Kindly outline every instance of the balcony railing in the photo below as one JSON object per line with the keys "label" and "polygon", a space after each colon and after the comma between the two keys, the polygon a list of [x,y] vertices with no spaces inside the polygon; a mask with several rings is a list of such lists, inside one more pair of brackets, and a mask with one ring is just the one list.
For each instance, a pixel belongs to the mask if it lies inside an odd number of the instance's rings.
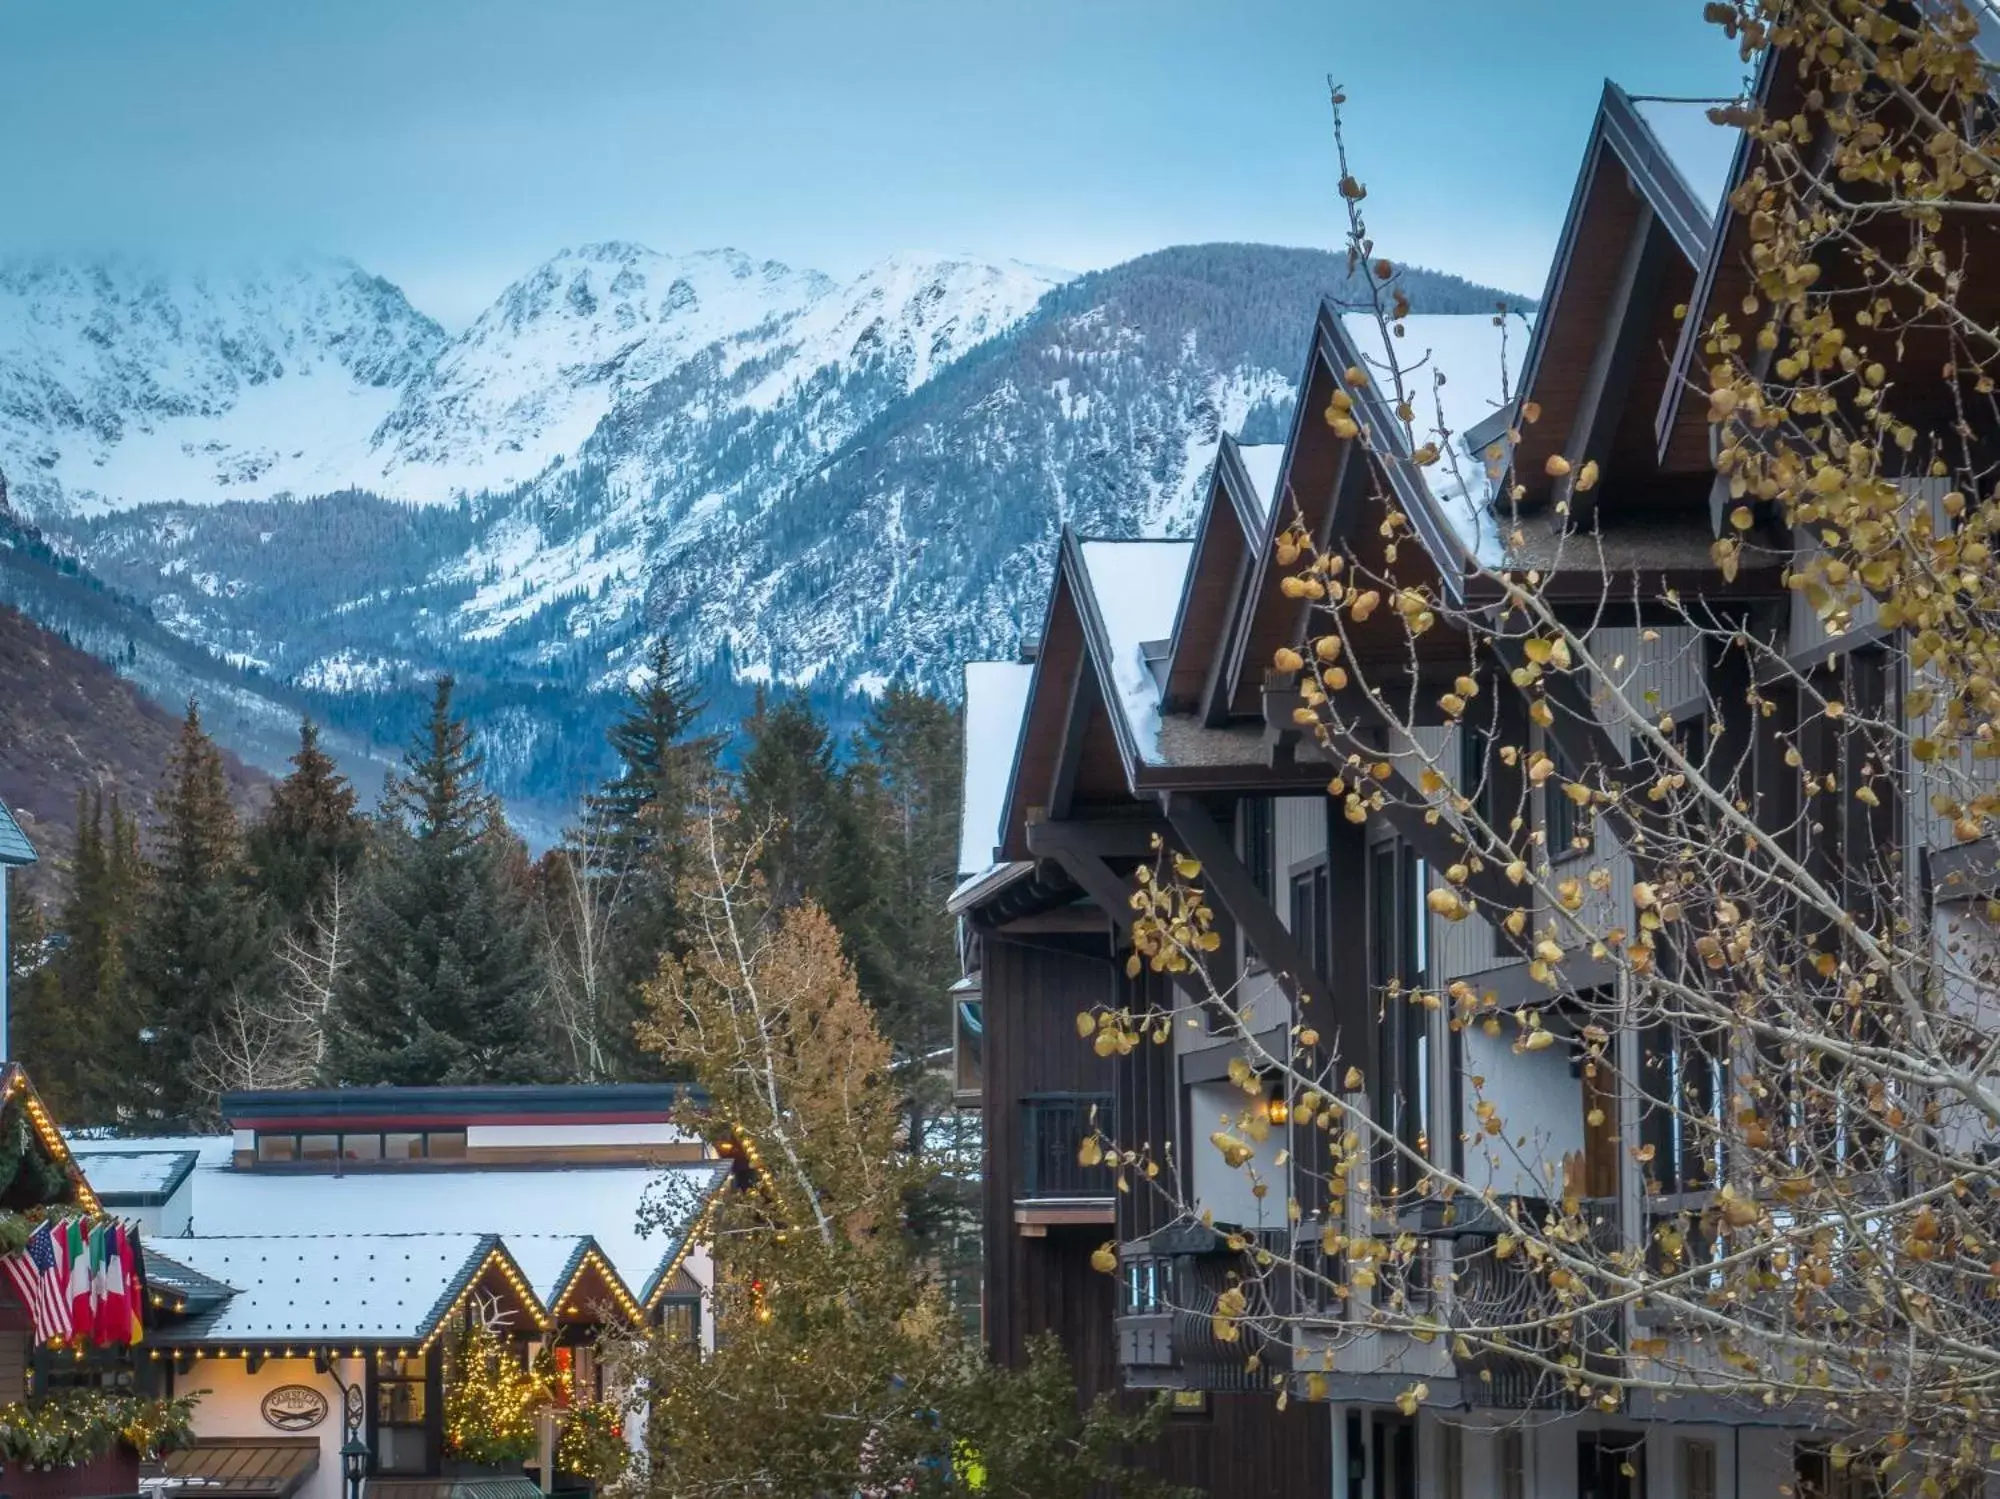
{"label": "balcony railing", "polygon": [[[1286,1310],[1281,1281],[1255,1275],[1249,1253],[1229,1250],[1221,1236],[1203,1227],[1164,1231],[1149,1242],[1126,1244],[1121,1253],[1121,1304],[1116,1326],[1119,1360],[1127,1387],[1201,1390],[1213,1392],[1269,1392],[1274,1378],[1290,1364],[1290,1346],[1282,1336],[1269,1340],[1264,1333],[1278,1325]],[[1218,1338],[1213,1320],[1218,1297],[1233,1284],[1245,1291],[1248,1304],[1234,1340]]]}
{"label": "balcony railing", "polygon": [[1111,1094],[1094,1093],[1033,1094],[1021,1101],[1021,1153],[1016,1196],[1037,1200],[1109,1199],[1115,1190],[1111,1171],[1104,1166],[1084,1166],[1079,1159],[1080,1144],[1094,1130],[1110,1136],[1114,1129]]}

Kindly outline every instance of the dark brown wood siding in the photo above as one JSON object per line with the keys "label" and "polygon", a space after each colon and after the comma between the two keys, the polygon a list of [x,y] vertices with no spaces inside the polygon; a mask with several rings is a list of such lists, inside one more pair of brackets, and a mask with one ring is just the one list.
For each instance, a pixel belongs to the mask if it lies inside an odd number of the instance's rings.
{"label": "dark brown wood siding", "polygon": [[[1138,1237],[1162,1222],[1162,1209],[1141,1185],[1121,1197],[1117,1227],[1049,1228],[1043,1237],[1023,1237],[1013,1219],[1014,1181],[1021,1148],[1020,1099],[1035,1092],[1113,1092],[1121,1142],[1163,1145],[1179,1128],[1179,1093],[1171,1046],[1146,1045],[1120,1062],[1103,1062],[1075,1032],[1076,1013],[1107,1001],[1163,1008],[1169,1000],[1164,981],[1151,975],[1128,981],[1113,960],[1107,938],[1021,937],[990,933],[983,938],[982,985],[986,1031],[985,1137],[986,1329],[994,1359],[1018,1367],[1035,1335],[1053,1332],[1064,1345],[1084,1400],[1118,1389],[1115,1335],[1118,1282],[1090,1267],[1091,1252],[1108,1239]],[[1267,1395],[1213,1395],[1204,1413],[1173,1416],[1160,1442],[1134,1457],[1146,1470],[1219,1499],[1322,1499],[1331,1491],[1331,1408],[1298,1401],[1282,1412]]]}
{"label": "dark brown wood siding", "polygon": [[985,1140],[985,1315],[988,1349],[997,1362],[1020,1365],[1029,1339],[1040,1331],[1055,1331],[1063,1338],[1086,1389],[1103,1389],[1112,1358],[1113,1280],[1091,1268],[1088,1256],[1112,1231],[1050,1228],[1045,1238],[1024,1238],[1013,1218],[1022,1152],[1021,1100],[1035,1093],[1111,1091],[1113,1067],[1077,1035],[1075,1015],[1112,1000],[1114,971],[1107,937],[1034,936],[1017,939],[990,932],[983,943],[982,994],[987,1066],[983,1096]]}

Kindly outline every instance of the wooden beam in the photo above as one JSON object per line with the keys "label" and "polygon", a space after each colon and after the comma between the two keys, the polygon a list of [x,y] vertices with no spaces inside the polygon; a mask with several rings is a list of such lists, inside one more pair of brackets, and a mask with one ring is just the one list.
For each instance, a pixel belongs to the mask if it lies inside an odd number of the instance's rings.
{"label": "wooden beam", "polygon": [[1155,838],[1164,838],[1168,829],[1154,817],[1062,820],[1046,815],[1038,817],[1031,814],[1025,829],[1030,850],[1039,857],[1054,857],[1064,851],[1103,858],[1145,858],[1155,852]]}
{"label": "wooden beam", "polygon": [[1169,792],[1161,795],[1163,810],[1180,841],[1202,865],[1205,884],[1217,895],[1247,940],[1277,977],[1290,980],[1293,994],[1331,1007],[1324,978],[1305,961],[1294,937],[1261,892],[1239,858],[1231,842],[1198,800],[1184,793]]}
{"label": "wooden beam", "polygon": [[[1564,453],[1574,473],[1593,458],[1604,468],[1613,435],[1622,416],[1633,373],[1650,333],[1650,319],[1645,315],[1657,295],[1671,248],[1670,237],[1658,226],[1652,208],[1642,198],[1638,218],[1625,251]],[[1596,490],[1569,493],[1571,527],[1586,528],[1591,524],[1602,480]]]}

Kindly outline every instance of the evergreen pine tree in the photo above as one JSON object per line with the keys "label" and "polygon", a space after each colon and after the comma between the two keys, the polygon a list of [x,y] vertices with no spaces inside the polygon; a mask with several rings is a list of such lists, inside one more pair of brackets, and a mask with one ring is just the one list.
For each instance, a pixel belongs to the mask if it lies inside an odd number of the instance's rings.
{"label": "evergreen pine tree", "polygon": [[191,1068],[197,1046],[219,1024],[232,995],[257,985],[264,959],[257,905],[246,886],[240,825],[229,797],[220,751],[202,727],[197,705],[191,698],[177,746],[171,754],[155,832],[158,859],[130,960],[147,1031],[145,1071],[152,1113],[167,1127],[188,1127],[212,1118],[214,1099],[201,1096]]}
{"label": "evergreen pine tree", "polygon": [[319,744],[319,728],[309,718],[301,720],[299,750],[291,757],[292,771],[276,784],[262,816],[250,827],[247,843],[253,882],[274,922],[283,929],[296,929],[323,902],[334,871],[349,872],[357,865],[366,837],[366,822],[359,812],[355,790]]}
{"label": "evergreen pine tree", "polygon": [[543,1074],[533,1000],[536,980],[529,920],[525,856],[482,778],[483,762],[467,727],[452,711],[453,678],[439,677],[428,722],[406,750],[403,771],[388,783],[381,828],[362,898],[355,958],[336,1022],[332,1058],[341,1080],[352,1083],[430,1084],[485,1081],[532,1081]]}

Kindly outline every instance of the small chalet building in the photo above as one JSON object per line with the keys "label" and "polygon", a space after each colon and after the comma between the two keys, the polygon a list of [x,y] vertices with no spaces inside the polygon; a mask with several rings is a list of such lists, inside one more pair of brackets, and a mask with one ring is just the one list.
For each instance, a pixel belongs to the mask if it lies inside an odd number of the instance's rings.
{"label": "small chalet building", "polygon": [[[1700,729],[1716,661],[1649,602],[1676,591],[1737,611],[1806,668],[1865,684],[1876,636],[1864,628],[1832,641],[1767,561],[1724,581],[1709,555],[1723,522],[1702,402],[1684,388],[1696,330],[1743,295],[1744,228],[1719,206],[1753,154],[1718,129],[1605,86],[1526,355],[1511,345],[1518,397],[1542,408],[1502,478],[1530,490],[1504,541],[1484,487],[1457,493],[1397,455],[1344,443],[1320,416],[1341,375],[1375,345],[1329,306],[1314,320],[1290,438],[1280,451],[1221,443],[1194,537],[1181,542],[1062,539],[1042,630],[1020,661],[968,667],[965,827],[955,894],[965,972],[957,997],[961,1097],[984,1111],[987,1341],[997,1359],[1018,1361],[1030,1335],[1055,1330],[1089,1389],[1172,1390],[1175,1414],[1149,1465],[1217,1496],[1386,1499],[1771,1499],[1828,1481],[1815,1438],[1798,1417],[1668,1392],[1631,1394],[1614,1413],[1583,1412],[1500,1360],[1461,1368],[1448,1343],[1380,1333],[1347,1341],[1327,1369],[1306,1301],[1291,1307],[1294,1344],[1258,1348],[1259,1371],[1246,1373],[1244,1345],[1216,1342],[1209,1316],[1234,1260],[1221,1234],[1167,1219],[1158,1197],[1078,1161],[1093,1116],[1121,1143],[1171,1152],[1186,1193],[1218,1227],[1308,1256],[1329,1224],[1358,1236],[1368,1224],[1284,1164],[1293,1142],[1281,1112],[1255,1163],[1271,1190],[1260,1200],[1206,1141],[1242,1104],[1230,1038],[1178,1025],[1170,1043],[1104,1061],[1076,1037],[1075,1016],[1094,1007],[1167,1008],[1164,977],[1125,977],[1133,873],[1159,839],[1196,857],[1225,934],[1221,980],[1254,995],[1277,1052],[1299,1002],[1361,1047],[1365,1085],[1343,1102],[1502,1193],[1535,1198],[1548,1184],[1480,1150],[1474,1085],[1561,1161],[1566,1184],[1632,1244],[1713,1187],[1663,1119],[1593,1090],[1564,1045],[1522,1053],[1419,1007],[1382,1002],[1391,986],[1468,983],[1507,1010],[1534,1002],[1566,1037],[1561,1010],[1503,935],[1478,918],[1445,923],[1425,903],[1455,853],[1447,832],[1410,810],[1350,824],[1325,794],[1332,767],[1292,720],[1297,684],[1271,669],[1276,651],[1308,642],[1308,606],[1283,594],[1274,542],[1297,517],[1323,546],[1379,557],[1384,491],[1411,521],[1401,565],[1418,549],[1443,589],[1476,588],[1468,562],[1553,571],[1552,598],[1566,598],[1564,538],[1587,528],[1573,598],[1599,656],[1635,662],[1647,700]],[[1508,429],[1492,318],[1410,317],[1406,363],[1428,356],[1451,377],[1452,420],[1477,456]],[[1417,1213],[1406,1223],[1438,1268],[1438,1298],[1529,1296],[1533,1286],[1496,1261],[1475,1217],[1452,1226]],[[1350,647],[1372,683],[1464,669],[1464,643],[1350,623]],[[1468,796],[1494,784],[1510,806],[1520,789],[1477,733],[1440,721],[1415,732]],[[1609,737],[1587,707],[1534,734],[1552,757],[1603,763]],[[1542,474],[1550,454],[1599,464],[1601,482],[1558,515]],[[1622,1072],[1659,1062],[1692,1077],[1701,1059],[1645,1050],[1679,1043],[1634,1032],[1617,1037]],[[1565,800],[1535,792],[1528,805],[1555,850],[1578,837]],[[1631,902],[1631,872],[1610,828],[1585,845],[1615,869],[1607,900]],[[1527,701],[1496,671],[1484,696],[1527,736]],[[1584,959],[1563,967],[1577,993],[1617,979]],[[1420,1380],[1430,1397],[1409,1416],[1395,1398]],[[1093,1251],[1114,1245],[1118,1274],[1093,1270]]]}
{"label": "small chalet building", "polygon": [[[727,1161],[672,1121],[680,1093],[674,1085],[368,1088],[225,1095],[230,1134],[199,1138],[73,1139],[69,1148],[103,1212],[139,1227],[148,1281],[149,1330],[118,1379],[163,1397],[196,1392],[193,1448],[167,1458],[168,1482],[192,1490],[226,1480],[229,1493],[342,1499],[344,1444],[359,1436],[370,1495],[446,1499],[458,1481],[444,1426],[447,1346],[475,1320],[523,1363],[545,1353],[564,1370],[574,1402],[622,1401],[597,1364],[595,1342],[605,1327],[670,1326],[693,1338],[710,1338],[704,1306],[712,1267],[698,1237],[703,1211],[730,1174]],[[515,1475],[512,1492],[533,1493],[532,1475]],[[484,1474],[482,1494],[502,1493]]]}

